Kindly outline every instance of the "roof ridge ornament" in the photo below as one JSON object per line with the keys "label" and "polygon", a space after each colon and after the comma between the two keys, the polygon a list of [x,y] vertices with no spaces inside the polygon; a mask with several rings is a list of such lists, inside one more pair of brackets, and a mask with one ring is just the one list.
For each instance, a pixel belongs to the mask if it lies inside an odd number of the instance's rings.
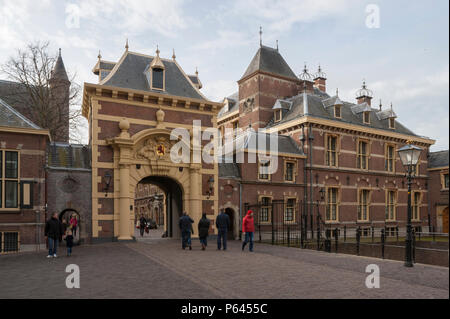
{"label": "roof ridge ornament", "polygon": [[382,101],[380,98],[379,103],[379,110],[381,113],[382,109]]}
{"label": "roof ridge ornament", "polygon": [[278,40],[276,40],[276,50],[279,51]]}
{"label": "roof ridge ornament", "polygon": [[99,49],[98,58],[99,62],[100,61],[102,57],[101,55],[101,51]]}
{"label": "roof ridge ornament", "polygon": [[306,62],[305,62],[303,71],[299,76],[300,79],[304,81],[312,81],[312,77],[308,72],[306,64]]}
{"label": "roof ridge ornament", "polygon": [[165,69],[165,67],[159,55],[160,52],[159,47],[157,44],[156,55],[156,57],[154,57],[150,65],[151,68],[161,69]]}
{"label": "roof ridge ornament", "polygon": [[325,72],[323,72],[321,66],[319,62],[318,68],[318,72],[314,75],[315,79],[320,79],[318,78],[326,79],[326,75],[327,76]]}
{"label": "roof ridge ornament", "polygon": [[358,98],[367,97],[372,98],[373,94],[373,92],[369,89],[367,87],[365,79],[363,79],[363,83],[361,89],[359,89],[356,93],[356,97]]}
{"label": "roof ridge ornament", "polygon": [[262,26],[260,26],[260,32],[259,30],[260,40],[260,47],[262,47]]}
{"label": "roof ridge ornament", "polygon": [[195,73],[198,78],[198,67],[196,65],[196,69]]}
{"label": "roof ridge ornament", "polygon": [[126,39],[126,43],[125,47],[126,51],[127,52],[129,48],[128,39],[127,37]]}
{"label": "roof ridge ornament", "polygon": [[173,52],[172,59],[175,60],[176,58],[175,51],[173,47]]}

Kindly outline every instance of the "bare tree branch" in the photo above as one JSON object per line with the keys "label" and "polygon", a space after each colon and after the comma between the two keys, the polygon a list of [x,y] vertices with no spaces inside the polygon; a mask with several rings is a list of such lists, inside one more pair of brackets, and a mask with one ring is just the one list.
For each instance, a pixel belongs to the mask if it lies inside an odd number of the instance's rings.
{"label": "bare tree branch", "polygon": [[11,57],[6,63],[0,66],[0,71],[11,81],[7,89],[0,92],[0,96],[38,126],[48,129],[53,141],[70,141],[81,142],[81,136],[78,130],[82,120],[80,104],[81,87],[74,82],[75,76],[68,78],[61,78],[53,72],[58,56],[49,54],[49,42],[38,42],[28,44],[25,50],[18,49],[16,57]]}

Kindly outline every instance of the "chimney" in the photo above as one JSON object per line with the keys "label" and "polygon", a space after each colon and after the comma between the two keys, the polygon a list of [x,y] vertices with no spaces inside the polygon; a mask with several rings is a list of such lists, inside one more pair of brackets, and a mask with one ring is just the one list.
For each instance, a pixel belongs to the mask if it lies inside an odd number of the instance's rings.
{"label": "chimney", "polygon": [[318,71],[315,75],[314,82],[314,87],[315,87],[321,91],[324,92],[326,92],[326,79],[327,81],[326,75],[322,70],[320,65],[319,64]]}
{"label": "chimney", "polygon": [[366,103],[370,106],[371,106],[371,100],[373,96],[373,92],[367,88],[365,81],[363,81],[362,87],[356,93],[357,104],[361,104]]}

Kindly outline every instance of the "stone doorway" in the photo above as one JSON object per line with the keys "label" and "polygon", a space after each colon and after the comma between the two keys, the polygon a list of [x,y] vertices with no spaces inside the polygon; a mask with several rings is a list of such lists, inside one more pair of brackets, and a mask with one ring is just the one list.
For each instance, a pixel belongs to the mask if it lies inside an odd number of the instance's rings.
{"label": "stone doorway", "polygon": [[230,227],[228,231],[227,238],[230,239],[234,240],[235,238],[235,214],[234,210],[230,208],[226,208],[225,211],[225,213],[229,216],[230,220]]}

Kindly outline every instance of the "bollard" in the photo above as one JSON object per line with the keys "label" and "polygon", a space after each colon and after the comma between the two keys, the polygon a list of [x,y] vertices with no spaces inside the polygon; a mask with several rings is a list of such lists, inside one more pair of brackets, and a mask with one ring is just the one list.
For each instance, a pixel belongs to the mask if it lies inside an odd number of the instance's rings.
{"label": "bollard", "polygon": [[385,256],[385,230],[383,229],[381,229],[381,243],[382,255],[383,260]]}
{"label": "bollard", "polygon": [[413,239],[412,248],[412,258],[414,264],[415,262],[415,258],[416,242],[416,238],[415,231],[413,228],[412,235]]}
{"label": "bollard", "polygon": [[337,254],[338,250],[338,229],[336,228],[334,232],[335,234],[335,251]]}
{"label": "bollard", "polygon": [[357,254],[359,257],[360,251],[360,242],[361,232],[361,228],[362,227],[358,226],[356,234],[357,248],[356,246],[357,250]]}
{"label": "bollard", "polygon": [[399,238],[399,228],[400,227],[396,226],[396,240],[398,244]]}
{"label": "bollard", "polygon": [[346,242],[346,225],[344,225],[344,242]]}
{"label": "bollard", "polygon": [[287,241],[288,247],[290,247],[290,228],[288,225],[287,230],[287,238],[288,236]]}

